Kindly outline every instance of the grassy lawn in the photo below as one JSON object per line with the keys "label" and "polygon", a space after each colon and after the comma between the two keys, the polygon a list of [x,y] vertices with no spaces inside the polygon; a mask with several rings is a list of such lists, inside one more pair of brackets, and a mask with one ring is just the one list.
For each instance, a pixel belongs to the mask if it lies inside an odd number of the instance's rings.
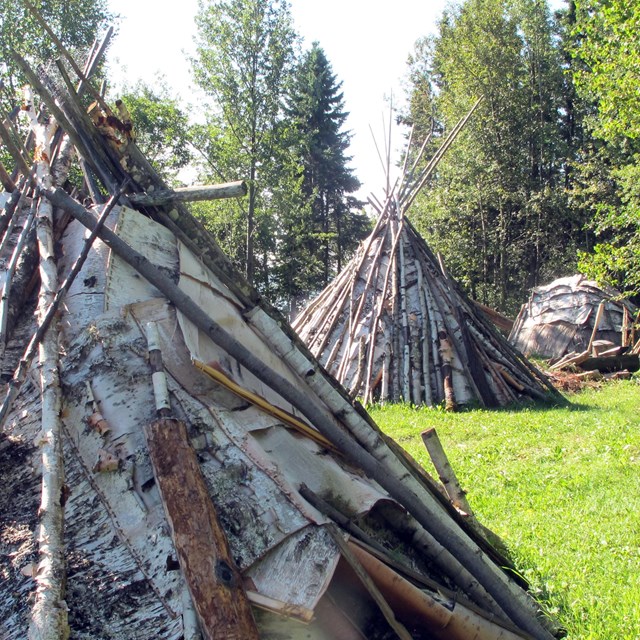
{"label": "grassy lawn", "polygon": [[385,432],[396,440],[432,474],[436,475],[419,435],[424,429],[435,427],[445,450],[479,520],[503,538],[519,568],[552,613],[564,625],[571,640],[631,640],[640,639],[640,379],[610,383],[597,390],[587,390],[570,396],[572,408],[550,409],[538,406],[499,411],[471,410],[453,414],[432,408],[414,408],[402,405],[369,408],[371,414]]}

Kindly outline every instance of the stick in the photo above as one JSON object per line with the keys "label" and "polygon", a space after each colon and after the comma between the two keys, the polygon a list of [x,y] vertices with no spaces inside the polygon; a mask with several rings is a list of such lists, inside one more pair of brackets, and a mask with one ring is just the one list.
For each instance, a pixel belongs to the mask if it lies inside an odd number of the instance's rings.
{"label": "stick", "polygon": [[154,475],[158,487],[179,563],[187,584],[204,640],[258,640],[259,635],[240,574],[233,560],[226,535],[220,523],[195,452],[189,441],[186,425],[181,421],[170,417],[171,409],[156,323],[151,322],[146,325],[149,356],[158,419],[144,428]]}

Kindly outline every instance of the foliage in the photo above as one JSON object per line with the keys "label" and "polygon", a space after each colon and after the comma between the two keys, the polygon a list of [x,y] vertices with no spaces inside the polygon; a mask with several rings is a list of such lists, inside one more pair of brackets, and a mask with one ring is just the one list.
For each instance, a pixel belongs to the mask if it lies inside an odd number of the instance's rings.
{"label": "foliage", "polygon": [[[6,89],[12,94],[22,85],[23,79],[13,62],[13,53],[16,52],[36,63],[46,62],[57,56],[53,43],[49,37],[23,3],[12,0],[0,0],[0,78]],[[76,52],[88,49],[100,31],[105,28],[113,17],[108,8],[108,0],[33,0],[33,4],[40,14],[65,47],[71,51]]]}
{"label": "foliage", "polygon": [[238,221],[244,219],[245,226],[242,247],[243,259],[237,251],[235,258],[243,263],[249,280],[254,281],[257,265],[261,272],[258,278],[266,288],[269,282],[268,264],[273,247],[270,221],[273,213],[270,208],[271,194],[286,187],[288,176],[283,175],[283,183],[267,182],[267,177],[276,178],[282,128],[279,124],[282,107],[282,96],[293,63],[295,36],[291,24],[290,10],[287,1],[249,0],[213,0],[201,4],[196,23],[198,31],[196,57],[192,62],[195,81],[215,102],[206,114],[206,126],[201,129],[200,147],[205,154],[210,175],[226,180],[247,179],[249,190],[246,206],[241,202],[212,205],[207,213],[209,224],[217,226],[222,222],[237,241],[242,233],[236,227]]}
{"label": "foliage", "polygon": [[348,166],[350,158],[346,156],[351,135],[343,130],[346,116],[341,88],[321,47],[315,42],[296,68],[287,98],[286,118],[293,130],[293,153],[300,159],[302,196],[309,205],[300,209],[291,220],[285,222],[292,230],[283,241],[288,245],[280,252],[284,259],[279,266],[279,274],[282,279],[281,290],[293,297],[323,289],[335,274],[340,271],[347,258],[368,231],[368,222],[359,210],[362,204],[352,195],[361,185]]}
{"label": "foliage", "polygon": [[440,251],[453,274],[462,282],[473,297],[506,311],[516,310],[530,287],[575,268],[575,252],[583,240],[583,221],[570,211],[565,191],[571,154],[565,122],[567,87],[562,71],[562,51],[555,33],[556,25],[545,2],[534,0],[467,0],[463,5],[445,11],[438,25],[438,34],[418,43],[411,61],[411,110],[406,119],[419,131],[418,143],[431,126],[438,141],[481,95],[485,99],[441,163],[436,176],[410,213],[413,221],[436,250]]}
{"label": "foliage", "polygon": [[637,436],[637,402],[640,380],[609,383],[599,390],[590,390],[571,396],[573,407],[552,409],[537,406],[500,411],[474,410],[454,414],[430,408],[417,409],[399,404],[369,410],[384,432],[400,443],[422,466],[435,475],[419,434],[425,429],[435,427],[456,473],[480,522],[503,538],[519,567],[547,608],[567,628],[569,640],[603,640],[640,637],[640,575],[635,569],[640,558],[640,449]]}
{"label": "foliage", "polygon": [[159,78],[155,88],[143,82],[138,82],[132,87],[125,87],[118,93],[117,98],[122,100],[130,114],[135,127],[135,139],[142,152],[160,174],[168,181],[175,182],[179,171],[187,166],[192,160],[192,152],[190,146],[190,127],[188,115],[177,99],[173,98],[163,78]]}
{"label": "foliage", "polygon": [[[581,172],[580,194],[586,191],[595,194],[590,201],[594,216],[593,225],[600,241],[593,253],[582,253],[580,265],[582,269],[591,276],[632,293],[640,293],[640,193],[638,187],[640,168],[640,112],[637,99],[637,88],[640,83],[640,47],[637,36],[640,25],[640,8],[637,4],[613,0],[602,2],[579,0],[576,4],[576,22],[573,32],[575,43],[573,51],[576,60],[574,75],[577,88],[583,99],[592,103],[594,108],[588,124],[594,136],[604,143],[597,146],[596,158],[601,164],[600,180],[594,183],[592,173]],[[605,198],[596,193],[596,186],[605,182],[611,197]]]}
{"label": "foliage", "polygon": [[[23,100],[19,90],[26,82],[14,60],[13,54],[17,53],[29,61],[34,68],[39,64],[50,62],[58,55],[51,40],[23,3],[12,0],[0,0],[0,109],[3,114],[8,114]],[[109,23],[113,17],[108,8],[108,0],[31,0],[33,4],[62,43],[76,58],[82,60],[95,38]],[[0,148],[0,160],[9,166],[13,164],[2,144]]]}

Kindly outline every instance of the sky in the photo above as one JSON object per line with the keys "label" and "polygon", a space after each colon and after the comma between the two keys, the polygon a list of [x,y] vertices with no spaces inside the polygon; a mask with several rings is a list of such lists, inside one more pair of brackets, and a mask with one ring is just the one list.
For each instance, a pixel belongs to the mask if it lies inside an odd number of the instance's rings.
{"label": "sky", "polygon": [[[406,61],[417,39],[434,32],[436,22],[447,4],[447,0],[394,0],[390,2],[371,0],[290,0],[295,29],[302,37],[305,51],[316,40],[322,47],[344,92],[345,110],[350,113],[345,126],[353,135],[349,154],[353,158],[350,165],[363,185],[358,195],[365,199],[370,193],[382,198],[385,181],[385,171],[375,146],[383,153],[388,135],[389,99],[392,95],[394,105],[399,105],[405,96],[400,84],[407,71]],[[110,8],[122,18],[109,54],[112,79],[122,72],[130,85],[140,78],[152,85],[158,73],[164,76],[169,87],[188,103],[192,92],[187,54],[193,51],[194,19],[198,4],[198,0],[181,0],[177,3],[161,3],[156,0],[110,0]],[[403,131],[393,128],[391,134],[392,162],[399,159]]]}

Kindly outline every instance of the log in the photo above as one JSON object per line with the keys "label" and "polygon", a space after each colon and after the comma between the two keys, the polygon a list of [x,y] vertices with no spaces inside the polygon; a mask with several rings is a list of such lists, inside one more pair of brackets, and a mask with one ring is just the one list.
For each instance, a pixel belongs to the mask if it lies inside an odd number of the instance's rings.
{"label": "log", "polygon": [[610,373],[625,370],[633,372],[640,370],[639,354],[623,354],[623,355],[603,357],[593,357],[585,359],[580,365],[580,368],[586,371],[598,370],[602,373]]}
{"label": "log", "polygon": [[176,202],[182,202],[205,201],[211,200],[245,196],[247,192],[247,184],[243,181],[236,181],[217,185],[195,186],[173,189],[160,189],[150,192],[142,194],[138,193],[129,195],[128,198],[133,204],[144,206],[163,206],[172,204]]}
{"label": "log", "polygon": [[496,624],[455,602],[444,604],[425,591],[419,589],[382,562],[355,544],[349,543],[349,549],[389,604],[393,607],[399,617],[425,631],[435,640],[503,640],[523,640],[527,635],[507,630],[503,626]]}
{"label": "log", "polygon": [[169,397],[159,344],[157,329],[154,323],[147,323],[147,336],[156,408],[159,418],[144,428],[154,475],[160,494],[178,560],[188,588],[204,640],[259,640],[259,635],[242,581],[242,577],[233,560],[226,535],[219,521],[195,452],[189,441],[186,425],[181,421],[169,416],[171,412]]}
{"label": "log", "polygon": [[[40,440],[42,455],[42,486],[38,533],[39,555],[35,594],[28,634],[29,640],[66,640],[70,634],[65,596],[66,572],[64,537],[64,466],[63,462],[61,414],[62,396],[59,372],[59,333],[57,324],[53,323],[43,337],[39,350],[39,370],[40,374],[42,430]],[[58,287],[57,267],[54,255],[53,228],[53,209],[51,203],[44,198],[39,201],[37,224],[37,238],[40,257],[40,277],[41,285],[38,304],[38,317],[43,318],[50,307]],[[45,188],[52,184],[48,163],[40,161],[37,165],[37,176]],[[48,140],[43,140],[43,157],[48,155]]]}

